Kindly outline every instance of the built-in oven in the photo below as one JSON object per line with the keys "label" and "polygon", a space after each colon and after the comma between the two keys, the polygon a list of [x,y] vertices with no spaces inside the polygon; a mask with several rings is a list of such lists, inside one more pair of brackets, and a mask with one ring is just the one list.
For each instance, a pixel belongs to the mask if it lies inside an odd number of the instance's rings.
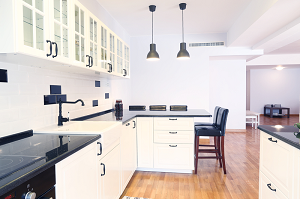
{"label": "built-in oven", "polygon": [[55,166],[52,166],[44,171],[23,183],[7,193],[2,196],[1,195],[1,199],[55,199]]}

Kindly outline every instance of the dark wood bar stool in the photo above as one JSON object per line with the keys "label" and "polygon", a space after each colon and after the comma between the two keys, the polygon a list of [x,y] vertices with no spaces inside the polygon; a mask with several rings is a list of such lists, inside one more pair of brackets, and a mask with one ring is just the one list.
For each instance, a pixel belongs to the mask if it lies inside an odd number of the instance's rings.
{"label": "dark wood bar stool", "polygon": [[[199,159],[219,159],[220,166],[221,168],[223,167],[224,174],[226,174],[225,156],[224,149],[224,139],[226,127],[227,118],[229,110],[223,108],[219,108],[215,124],[210,126],[195,126],[195,174],[197,174],[198,160]],[[213,136],[214,138],[214,145],[199,145],[199,140],[199,136],[209,136],[209,137]],[[199,153],[214,153],[217,155],[215,156],[199,156]],[[202,147],[214,147],[214,149],[199,149],[199,146]]]}

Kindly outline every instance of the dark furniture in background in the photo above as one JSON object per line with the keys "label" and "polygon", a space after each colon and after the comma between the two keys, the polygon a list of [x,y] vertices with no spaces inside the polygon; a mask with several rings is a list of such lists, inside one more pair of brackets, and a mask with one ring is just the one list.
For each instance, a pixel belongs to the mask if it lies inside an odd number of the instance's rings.
{"label": "dark furniture in background", "polygon": [[[229,110],[220,107],[217,112],[216,121],[216,123],[212,125],[208,126],[195,126],[195,174],[197,174],[198,159],[219,159],[220,166],[221,168],[223,167],[224,174],[226,174],[225,158],[224,147],[224,139],[226,126],[227,118]],[[213,136],[215,141],[213,145],[199,145],[199,140],[199,136]],[[200,151],[202,153],[214,153],[217,155],[215,156],[199,156]],[[202,147],[214,147],[214,149],[199,149],[199,146]]]}
{"label": "dark furniture in background", "polygon": [[[281,104],[268,104],[264,106],[264,116],[268,116],[272,118],[274,117],[272,116],[287,116],[289,119],[290,113],[290,108],[285,107],[281,107]],[[287,114],[283,114],[282,111],[282,110],[286,110],[287,112]]]}

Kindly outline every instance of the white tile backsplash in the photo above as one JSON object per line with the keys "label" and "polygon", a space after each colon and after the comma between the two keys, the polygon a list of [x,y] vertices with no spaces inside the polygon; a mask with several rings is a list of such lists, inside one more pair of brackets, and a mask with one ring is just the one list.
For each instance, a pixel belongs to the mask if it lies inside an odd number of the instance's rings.
{"label": "white tile backsplash", "polygon": [[[67,101],[76,101],[77,99],[81,99],[85,102],[85,106],[81,106],[80,102],[76,104],[62,104],[63,116],[67,118],[67,113],[70,112],[70,119],[79,117],[103,111],[112,108],[112,99],[105,99],[105,93],[111,93],[110,80],[103,79],[96,75],[90,76],[69,73],[57,71],[53,71],[42,68],[36,67],[25,66],[0,62],[0,69],[8,69],[8,83],[0,83],[0,137],[1,137],[31,129],[43,128],[41,127],[52,125],[57,123],[58,111],[58,105],[44,105],[44,95],[50,95],[50,85],[61,85],[62,94],[67,94]],[[92,100],[98,100],[98,106],[93,108],[92,104]],[[101,87],[95,87],[95,80],[100,81],[101,83]]]}

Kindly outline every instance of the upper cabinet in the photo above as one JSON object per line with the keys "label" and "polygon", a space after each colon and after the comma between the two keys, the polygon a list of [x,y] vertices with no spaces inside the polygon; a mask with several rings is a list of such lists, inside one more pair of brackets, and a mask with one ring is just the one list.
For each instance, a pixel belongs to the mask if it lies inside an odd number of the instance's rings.
{"label": "upper cabinet", "polygon": [[0,47],[0,61],[4,61],[20,63],[27,65],[43,66],[57,70],[65,70],[75,72],[85,72],[90,70],[109,75],[124,77],[129,77],[129,47],[113,32],[77,0],[12,0],[1,2],[0,11],[0,17],[6,20],[0,20],[0,25],[2,29],[0,40],[2,45]]}

